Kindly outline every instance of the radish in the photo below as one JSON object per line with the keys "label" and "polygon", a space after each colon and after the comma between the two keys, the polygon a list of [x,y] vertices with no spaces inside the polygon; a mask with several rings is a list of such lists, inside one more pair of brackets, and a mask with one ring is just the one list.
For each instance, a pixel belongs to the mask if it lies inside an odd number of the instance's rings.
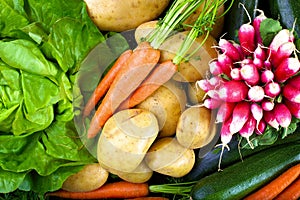
{"label": "radish", "polygon": [[253,103],[252,105],[251,103],[250,110],[252,115],[256,121],[257,126],[262,119],[263,117],[263,110],[261,106],[259,104]]}
{"label": "radish", "polygon": [[209,70],[212,75],[217,76],[223,73],[222,69],[219,62],[216,60],[212,60],[214,61],[209,62]]}
{"label": "radish", "polygon": [[275,106],[273,111],[277,122],[278,122],[281,127],[286,128],[290,125],[292,118],[290,110],[289,110],[285,104],[281,103],[277,103]]}
{"label": "radish", "polygon": [[204,100],[203,105],[205,107],[209,109],[215,109],[219,107],[220,107],[220,106],[222,102],[220,100],[211,98],[208,98]]}
{"label": "radish", "polygon": [[237,104],[234,108],[232,114],[232,121],[229,128],[231,133],[236,133],[240,131],[248,119],[250,114],[250,105],[249,103],[245,101],[240,101],[242,102],[238,102]]}
{"label": "radish", "polygon": [[214,99],[219,100],[220,99],[219,94],[217,90],[209,90],[206,94],[210,97]]}
{"label": "radish", "polygon": [[269,97],[274,98],[278,95],[280,94],[281,90],[281,89],[280,85],[276,82],[271,82],[267,83],[264,89],[265,94]]}
{"label": "radish", "polygon": [[208,81],[209,83],[213,88],[214,89],[218,88],[223,82],[222,78],[218,76],[213,76],[215,77],[211,77]]}
{"label": "radish", "polygon": [[295,76],[287,80],[286,84],[289,85],[291,85],[292,86],[300,89],[300,76]]}
{"label": "radish", "polygon": [[255,59],[256,58],[257,58],[261,60],[265,60],[266,58],[266,53],[264,49],[260,47],[262,46],[258,45],[255,50],[253,54]]}
{"label": "radish", "polygon": [[230,76],[230,72],[233,67],[233,63],[231,58],[224,53],[219,55],[218,56],[218,61],[221,69],[224,74],[226,74],[229,78]]}
{"label": "radish", "polygon": [[283,88],[283,89],[282,93],[284,97],[290,101],[297,103],[300,103],[300,89],[295,87],[290,84],[286,84]]}
{"label": "radish", "polygon": [[222,37],[219,41],[219,46],[222,50],[224,54],[225,54],[229,57],[230,57],[232,61],[239,61],[241,59],[239,51],[232,43],[225,39],[222,39]]}
{"label": "radish", "polygon": [[254,64],[247,64],[242,66],[240,72],[242,79],[246,81],[246,83],[252,86],[253,85],[259,84],[258,83],[260,79],[260,76],[258,71]]}
{"label": "radish", "polygon": [[263,70],[264,64],[263,60],[262,60],[258,58],[254,58],[252,63],[256,66],[256,68],[261,70],[262,68]]}
{"label": "radish", "polygon": [[275,69],[274,73],[275,79],[276,80],[280,83],[282,83],[284,82],[292,76],[296,74],[299,71],[300,67],[300,63],[298,59],[299,58],[290,57],[288,58],[283,59],[279,66]]}
{"label": "radish", "polygon": [[247,94],[249,89],[247,85],[244,82],[240,81],[230,80],[232,81],[225,82],[222,84],[218,90],[219,98],[224,101],[229,102],[238,102],[244,100],[247,96]]}
{"label": "radish", "polygon": [[246,138],[247,141],[250,147],[253,149],[254,147],[250,140],[250,136],[254,133],[256,126],[256,121],[252,115],[249,115],[248,119],[242,128],[239,132],[239,133],[242,137]]}
{"label": "radish", "polygon": [[257,125],[255,131],[256,134],[259,135],[263,134],[266,128],[266,126],[267,126],[265,121],[264,120],[260,120],[260,121]]}
{"label": "radish", "polygon": [[273,101],[264,99],[261,103],[262,109],[265,111],[269,111],[273,110],[274,106],[275,105]]}
{"label": "radish", "polygon": [[230,73],[230,75],[233,81],[234,80],[241,80],[240,69],[241,68],[233,68]]}
{"label": "radish", "polygon": [[296,103],[288,100],[286,99],[284,99],[284,103],[288,108],[291,113],[295,118],[300,119],[300,103]]}
{"label": "radish", "polygon": [[216,121],[214,122],[218,123],[227,121],[231,115],[234,108],[236,104],[236,103],[227,102],[223,102],[220,106],[217,112],[216,117]]}
{"label": "radish", "polygon": [[269,53],[271,54],[271,58],[273,58],[275,56],[278,49],[282,44],[288,42],[292,42],[294,41],[294,37],[292,32],[287,29],[282,29],[277,33],[271,42],[269,46]]}
{"label": "radish", "polygon": [[263,97],[264,99],[265,94],[264,89],[260,86],[256,85],[252,87],[250,87],[250,89],[248,91],[248,97],[250,101],[254,102],[258,102],[262,101]]}
{"label": "radish", "polygon": [[196,82],[196,88],[198,87],[204,91],[204,92],[208,92],[210,90],[214,89],[214,88],[207,79],[202,79],[197,81]]}
{"label": "radish", "polygon": [[260,32],[260,25],[263,20],[267,19],[267,18],[264,14],[262,10],[261,13],[261,14],[257,16],[253,19],[253,26],[255,30],[256,42],[256,43],[261,44],[262,44],[262,40]]}
{"label": "radish", "polygon": [[279,123],[276,118],[274,114],[273,110],[269,111],[264,111],[264,113],[263,117],[267,124],[268,124],[277,130],[279,130]]}
{"label": "radish", "polygon": [[295,44],[292,42],[288,42],[281,44],[278,49],[275,56],[272,57],[272,63],[274,68],[277,68],[283,60],[291,56],[292,54],[296,49]]}
{"label": "radish", "polygon": [[241,46],[244,54],[246,55],[250,55],[255,49],[255,32],[254,27],[250,24],[242,24],[238,31],[238,36],[240,43]]}
{"label": "radish", "polygon": [[274,73],[270,70],[265,70],[261,72],[261,76],[260,78],[262,83],[268,83],[272,81],[273,81],[274,77]]}

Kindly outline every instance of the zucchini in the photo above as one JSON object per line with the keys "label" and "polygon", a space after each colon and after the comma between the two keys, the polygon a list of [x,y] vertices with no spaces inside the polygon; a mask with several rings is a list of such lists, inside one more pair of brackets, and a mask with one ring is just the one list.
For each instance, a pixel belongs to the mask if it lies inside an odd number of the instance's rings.
{"label": "zucchini", "polygon": [[[283,139],[278,139],[274,144],[270,145],[262,145],[257,147],[253,149],[249,149],[245,148],[239,150],[238,145],[239,140],[235,136],[228,145],[231,148],[229,152],[225,147],[222,157],[221,168],[223,169],[237,162],[241,161],[241,155],[243,160],[244,159],[261,151],[275,146],[282,145],[286,145],[291,142],[293,142],[300,139],[300,133],[296,133],[289,135]],[[182,181],[187,182],[199,180],[205,176],[209,175],[218,171],[218,167],[221,151],[221,147],[217,147],[209,152],[202,158],[197,157],[195,164],[192,170],[186,175],[182,177]]]}
{"label": "zucchini", "polygon": [[243,162],[239,162],[228,167],[222,171],[214,173],[199,180],[194,186],[190,194],[193,200],[203,199],[212,200],[218,199],[235,200],[243,198],[255,190],[259,188],[273,179],[285,170],[296,163],[300,162],[300,141],[297,142],[270,148],[247,158]]}
{"label": "zucchini", "polygon": [[269,4],[271,17],[274,19],[278,19],[283,27],[285,28],[292,29],[294,24],[295,20],[297,20],[294,28],[296,34],[299,39],[300,35],[300,7],[299,0],[269,0],[268,2]]}

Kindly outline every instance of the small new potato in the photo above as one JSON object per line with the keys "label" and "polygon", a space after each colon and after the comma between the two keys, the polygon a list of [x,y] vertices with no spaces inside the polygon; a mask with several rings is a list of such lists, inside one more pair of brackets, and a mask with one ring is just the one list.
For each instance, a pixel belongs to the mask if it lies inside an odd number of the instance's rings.
{"label": "small new potato", "polygon": [[134,36],[137,43],[139,43],[145,40],[145,38],[147,38],[152,31],[157,27],[158,21],[159,20],[154,20],[150,21],[143,23],[140,25],[135,29],[135,33]]}
{"label": "small new potato", "polygon": [[100,187],[107,181],[109,174],[109,172],[101,167],[98,163],[92,163],[94,164],[89,164],[85,166],[82,170],[77,173],[70,176],[65,180],[62,186],[62,189],[73,192],[86,192],[94,190]]}
{"label": "small new potato", "polygon": [[211,110],[204,107],[190,107],[185,110],[182,114],[179,120],[176,131],[176,137],[179,143],[185,147],[192,149],[196,149],[204,146],[211,142],[214,137],[216,133],[216,126],[212,119],[212,115]]}
{"label": "small new potato", "polygon": [[188,149],[179,144],[175,137],[166,137],[156,140],[149,150],[145,158],[147,165],[154,171],[166,175],[173,177],[181,177],[187,174],[192,168],[195,162],[195,154],[192,149]]}
{"label": "small new potato", "polygon": [[156,118],[154,114],[146,110],[140,109],[126,109],[116,113],[108,119],[103,128],[100,136],[98,141],[97,152],[97,158],[100,165],[112,173],[120,171],[121,172],[131,172],[137,168],[139,164],[143,161],[145,155],[152,144],[156,138],[158,134],[158,123]]}
{"label": "small new potato", "polygon": [[136,28],[136,27],[145,22],[150,21],[155,19],[165,10],[168,5],[170,0],[85,0],[87,7],[88,12],[90,17],[100,30],[105,31],[111,31],[120,32]]}
{"label": "small new potato", "polygon": [[157,89],[155,92],[142,102],[135,107],[147,110],[153,113],[156,117],[158,121],[159,127],[159,137],[164,137],[174,135],[175,133],[178,121],[181,114],[184,110],[186,105],[186,94],[184,90],[178,82],[171,80],[166,83]]}

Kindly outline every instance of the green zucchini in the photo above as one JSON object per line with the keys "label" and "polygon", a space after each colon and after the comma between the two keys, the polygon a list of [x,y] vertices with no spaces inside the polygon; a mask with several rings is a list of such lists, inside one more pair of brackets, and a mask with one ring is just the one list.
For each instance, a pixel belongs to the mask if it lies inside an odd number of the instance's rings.
{"label": "green zucchini", "polygon": [[231,200],[229,199],[237,200],[242,198],[259,188],[273,179],[293,164],[300,162],[300,142],[297,142],[271,148],[246,158],[243,162],[239,162],[228,167],[222,171],[214,173],[199,180],[192,189],[191,196],[193,200],[208,199],[214,200],[218,199]]}
{"label": "green zucchini", "polygon": [[296,20],[295,26],[294,29],[297,36],[300,37],[300,7],[299,0],[269,0],[268,2],[269,4],[271,17],[274,19],[278,19],[283,27],[285,28],[292,29],[295,21]]}

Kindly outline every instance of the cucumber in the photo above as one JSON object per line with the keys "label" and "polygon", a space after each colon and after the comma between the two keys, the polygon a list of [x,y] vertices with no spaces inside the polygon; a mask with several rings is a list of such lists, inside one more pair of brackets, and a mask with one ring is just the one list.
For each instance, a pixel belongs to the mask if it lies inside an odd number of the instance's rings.
{"label": "cucumber", "polygon": [[239,162],[228,167],[222,171],[210,175],[203,178],[196,183],[192,189],[191,194],[190,194],[193,200],[208,199],[214,200],[216,199],[237,200],[242,198],[259,188],[273,179],[285,170],[296,163],[300,162],[300,142],[297,142],[270,148],[247,158],[243,162]]}
{"label": "cucumber", "polygon": [[[225,147],[222,157],[221,168],[223,169],[237,162],[241,161],[241,155],[243,159],[244,159],[266,149],[271,148],[275,146],[282,145],[287,145],[288,143],[293,142],[300,139],[300,133],[296,133],[289,135],[283,139],[278,139],[274,144],[270,145],[262,145],[257,147],[253,149],[238,149],[238,140],[235,136],[229,144],[230,150],[229,152]],[[218,147],[209,152],[202,158],[197,157],[195,164],[192,170],[186,175],[181,179],[185,182],[195,181],[218,171],[218,167],[221,150],[220,149],[222,148]]]}
{"label": "cucumber", "polygon": [[299,39],[300,35],[300,7],[299,0],[269,0],[270,14],[273,19],[278,19],[283,27],[285,28],[292,29],[295,19],[297,19],[294,29],[296,34]]}

